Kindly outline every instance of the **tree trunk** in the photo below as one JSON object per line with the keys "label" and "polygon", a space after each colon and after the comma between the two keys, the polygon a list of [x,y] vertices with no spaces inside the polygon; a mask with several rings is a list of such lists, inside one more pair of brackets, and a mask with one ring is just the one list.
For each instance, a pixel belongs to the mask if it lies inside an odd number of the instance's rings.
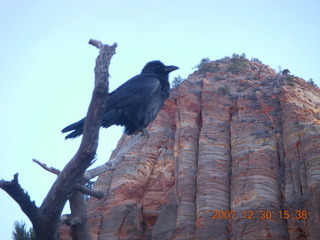
{"label": "tree trunk", "polygon": [[[98,144],[98,137],[102,119],[107,102],[108,94],[108,81],[110,60],[115,53],[116,44],[111,46],[105,45],[98,41],[92,39],[88,43],[100,49],[99,55],[96,60],[95,73],[95,85],[92,97],[84,125],[83,137],[79,148],[76,154],[68,163],[59,175],[40,207],[37,207],[34,202],[31,202],[29,195],[23,190],[18,182],[18,174],[15,175],[13,180],[9,182],[0,179],[0,187],[8,193],[20,206],[24,213],[28,216],[32,223],[34,228],[37,240],[59,240],[59,223],[61,214],[66,202],[70,197],[70,193],[75,192],[72,198],[78,199],[76,191],[74,191],[75,186],[80,182],[87,168],[91,165],[95,155]],[[85,228],[82,232],[83,236],[78,236],[78,239],[89,239]],[[75,232],[80,233],[76,226]]]}
{"label": "tree trunk", "polygon": [[75,190],[71,195],[69,199],[71,212],[70,220],[70,229],[73,240],[91,240],[91,239],[88,233],[87,224],[87,211],[85,199],[84,194],[79,191]]}

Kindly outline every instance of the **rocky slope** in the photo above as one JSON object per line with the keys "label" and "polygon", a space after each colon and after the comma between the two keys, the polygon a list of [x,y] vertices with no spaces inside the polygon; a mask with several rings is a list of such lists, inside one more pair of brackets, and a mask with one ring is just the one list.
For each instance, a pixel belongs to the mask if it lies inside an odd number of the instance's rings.
{"label": "rocky slope", "polygon": [[202,239],[317,239],[320,235],[320,106],[320,90],[302,79],[286,74],[278,74],[268,66],[264,65],[258,61],[249,61],[238,56],[200,65],[199,70],[192,74],[179,87],[174,90],[154,122],[149,127],[150,139],[137,136],[121,138],[111,158],[121,160],[115,171],[100,175],[94,187],[108,194],[101,200],[91,199],[88,206],[88,222],[92,239],[172,239],[177,240]]}

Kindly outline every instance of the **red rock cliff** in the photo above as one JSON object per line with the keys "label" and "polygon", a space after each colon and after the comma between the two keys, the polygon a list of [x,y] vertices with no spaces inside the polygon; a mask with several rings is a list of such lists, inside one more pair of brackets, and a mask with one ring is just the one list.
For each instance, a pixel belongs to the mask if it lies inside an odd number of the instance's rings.
{"label": "red rock cliff", "polygon": [[[150,138],[122,136],[111,158],[122,159],[115,171],[101,175],[95,185],[95,189],[107,192],[106,197],[101,200],[90,199],[88,210],[89,231],[93,239],[172,239],[176,240],[207,239],[319,239],[320,231],[320,91],[302,79],[288,75],[278,74],[268,66],[247,60],[239,62],[226,58],[208,64],[203,68],[189,76],[178,88],[174,90],[154,122],[149,126]],[[128,144],[134,147],[128,149]]]}

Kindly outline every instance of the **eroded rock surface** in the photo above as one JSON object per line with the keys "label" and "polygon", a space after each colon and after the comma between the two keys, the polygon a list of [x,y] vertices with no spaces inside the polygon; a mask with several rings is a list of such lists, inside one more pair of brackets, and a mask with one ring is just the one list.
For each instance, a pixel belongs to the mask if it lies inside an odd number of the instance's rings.
{"label": "eroded rock surface", "polygon": [[[149,126],[150,138],[122,136],[111,158],[121,155],[122,159],[115,171],[101,175],[95,185],[95,189],[106,192],[106,197],[101,200],[91,199],[88,205],[88,223],[92,239],[172,239],[176,240],[207,239],[319,239],[320,231],[320,91],[302,79],[289,75],[282,75],[263,64],[246,60],[244,66],[237,72],[231,58],[226,58],[209,64],[209,71],[198,71],[194,73],[176,89],[172,93],[154,122]],[[134,147],[124,153],[120,151],[131,141],[135,141]]]}

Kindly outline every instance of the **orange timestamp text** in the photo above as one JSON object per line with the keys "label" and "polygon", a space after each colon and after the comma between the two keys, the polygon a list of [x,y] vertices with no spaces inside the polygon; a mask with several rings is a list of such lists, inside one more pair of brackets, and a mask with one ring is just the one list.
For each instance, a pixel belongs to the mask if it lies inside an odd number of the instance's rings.
{"label": "orange timestamp text", "polygon": [[302,220],[306,220],[308,217],[308,212],[305,210],[290,211],[284,210],[279,211],[275,212],[268,210],[264,211],[266,210],[253,211],[250,210],[246,211],[240,211],[242,212],[236,211],[212,211],[213,215],[212,214],[212,219],[267,219],[265,220],[274,219],[289,219]]}

